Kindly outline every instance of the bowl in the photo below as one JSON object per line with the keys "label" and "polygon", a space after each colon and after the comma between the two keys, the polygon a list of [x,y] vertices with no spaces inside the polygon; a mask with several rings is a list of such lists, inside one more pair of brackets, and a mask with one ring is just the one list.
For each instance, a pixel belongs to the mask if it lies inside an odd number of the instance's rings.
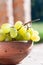
{"label": "bowl", "polygon": [[32,48],[32,41],[30,40],[31,41],[26,42],[28,41],[16,41],[4,42],[0,42],[0,64],[5,65],[3,64],[7,65],[11,65],[10,64],[14,65],[19,64],[19,62],[23,60],[30,52]]}

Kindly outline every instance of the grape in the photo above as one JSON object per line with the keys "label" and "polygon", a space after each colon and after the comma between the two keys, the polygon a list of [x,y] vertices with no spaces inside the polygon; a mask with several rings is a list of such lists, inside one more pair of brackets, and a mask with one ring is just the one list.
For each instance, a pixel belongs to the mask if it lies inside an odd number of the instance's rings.
{"label": "grape", "polygon": [[26,31],[28,32],[32,35],[34,31],[33,28],[30,28]]}
{"label": "grape", "polygon": [[28,32],[27,31],[24,35],[24,40],[30,40],[30,33]]}
{"label": "grape", "polygon": [[10,27],[11,27],[9,23],[4,23],[6,24],[2,24],[1,29],[2,29],[4,33],[9,33],[10,31]]}
{"label": "grape", "polygon": [[3,34],[3,32],[0,28],[0,41],[4,41],[5,39],[5,34]]}
{"label": "grape", "polygon": [[27,28],[25,26],[21,27],[21,29],[19,30],[19,34],[23,37],[24,40],[29,40],[30,38],[30,34],[31,33],[27,32]]}
{"label": "grape", "polygon": [[30,34],[30,37],[32,41],[36,42],[40,40],[40,37],[38,35],[40,34],[32,28],[30,28],[27,30]]}
{"label": "grape", "polygon": [[22,22],[21,21],[17,21],[14,26],[17,30],[21,28],[22,26]]}
{"label": "grape", "polygon": [[19,30],[19,34],[23,36],[24,36],[25,32],[26,34],[26,29],[23,25]]}
{"label": "grape", "polygon": [[0,34],[0,41],[4,41],[5,39],[5,35],[4,34]]}
{"label": "grape", "polygon": [[22,40],[23,41],[24,40],[23,36],[18,33],[17,37],[14,39],[21,41]]}
{"label": "grape", "polygon": [[0,34],[4,32],[3,31],[0,27]]}
{"label": "grape", "polygon": [[34,31],[33,34],[35,34],[39,35],[39,32],[38,31]]}
{"label": "grape", "polygon": [[31,40],[35,42],[39,41],[40,39],[40,37],[38,35],[34,34],[31,36]]}
{"label": "grape", "polygon": [[6,34],[6,38],[5,41],[12,41],[12,39],[10,35],[8,34]]}
{"label": "grape", "polygon": [[17,30],[15,28],[11,28],[10,31],[10,35],[13,39],[14,38],[17,36]]}

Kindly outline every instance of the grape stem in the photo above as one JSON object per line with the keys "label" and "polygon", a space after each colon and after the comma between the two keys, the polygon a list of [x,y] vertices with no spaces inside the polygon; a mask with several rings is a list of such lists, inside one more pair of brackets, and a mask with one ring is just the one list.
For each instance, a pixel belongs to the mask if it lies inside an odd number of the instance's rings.
{"label": "grape stem", "polygon": [[[27,23],[28,25],[28,23],[32,24],[32,22],[35,22],[40,20],[41,19],[36,19],[32,21],[30,21],[24,24],[24,26],[27,25],[27,29],[30,28],[32,26],[28,27]],[[20,30],[22,26],[18,29],[19,30]]]}
{"label": "grape stem", "polygon": [[24,24],[24,26],[28,24],[28,23],[32,24],[30,23],[38,21],[41,19],[34,19],[36,20],[30,21]]}

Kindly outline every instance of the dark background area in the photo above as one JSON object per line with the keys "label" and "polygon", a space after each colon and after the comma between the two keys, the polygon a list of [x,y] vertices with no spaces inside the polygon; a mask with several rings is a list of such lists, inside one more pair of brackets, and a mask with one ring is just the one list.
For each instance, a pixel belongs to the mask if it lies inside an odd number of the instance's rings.
{"label": "dark background area", "polygon": [[40,19],[41,22],[43,22],[43,0],[31,0],[31,2],[32,6],[31,4],[32,10],[31,12],[32,16],[32,20],[36,19]]}

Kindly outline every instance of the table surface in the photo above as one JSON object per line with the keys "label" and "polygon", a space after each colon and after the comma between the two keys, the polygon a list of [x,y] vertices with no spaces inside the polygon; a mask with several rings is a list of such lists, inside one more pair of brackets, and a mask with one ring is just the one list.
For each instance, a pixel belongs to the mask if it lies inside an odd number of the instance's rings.
{"label": "table surface", "polygon": [[43,65],[43,43],[40,44],[34,45],[32,50],[30,54],[30,55],[27,56],[24,60],[20,62],[21,63],[17,65]]}

